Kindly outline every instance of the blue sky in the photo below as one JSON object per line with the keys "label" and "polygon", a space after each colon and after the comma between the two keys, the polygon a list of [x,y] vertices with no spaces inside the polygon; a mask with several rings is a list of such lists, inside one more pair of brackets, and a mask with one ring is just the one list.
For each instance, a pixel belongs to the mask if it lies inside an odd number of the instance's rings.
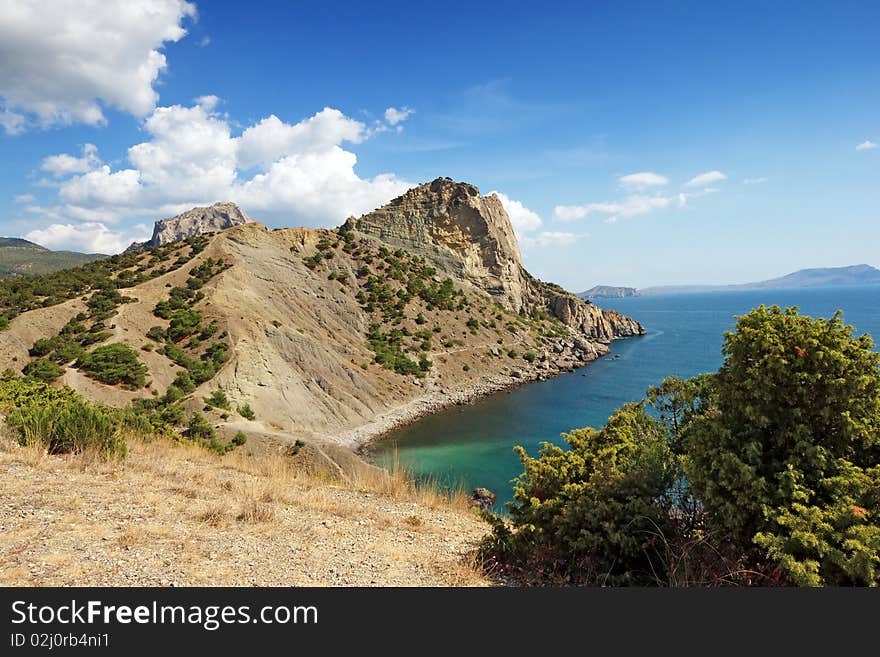
{"label": "blue sky", "polygon": [[880,40],[878,3],[646,3],[635,2],[559,3],[538,10],[533,3],[372,3],[264,2],[51,2],[14,0],[0,15],[0,233],[28,237],[53,248],[111,251],[148,232],[152,221],[196,204],[232,198],[256,219],[272,226],[338,224],[350,213],[368,211],[415,183],[446,175],[501,194],[519,234],[527,267],[535,274],[579,291],[598,283],[626,285],[739,282],[770,277],[804,267],[880,262]]}

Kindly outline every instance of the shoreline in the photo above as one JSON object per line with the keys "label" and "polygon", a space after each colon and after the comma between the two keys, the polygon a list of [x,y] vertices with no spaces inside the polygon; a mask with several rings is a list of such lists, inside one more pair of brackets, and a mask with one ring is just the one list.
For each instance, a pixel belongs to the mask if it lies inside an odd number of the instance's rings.
{"label": "shoreline", "polygon": [[[392,408],[363,425],[327,436],[323,439],[348,448],[361,457],[369,457],[371,445],[388,434],[414,423],[423,418],[449,409],[453,407],[472,403],[487,396],[539,381],[544,381],[564,373],[570,373],[608,355],[612,351],[608,344],[596,343],[597,351],[595,356],[590,358],[576,357],[560,365],[543,363],[518,370],[519,376],[507,375],[493,375],[487,380],[460,388],[433,391]],[[615,340],[641,336],[621,336]],[[600,344],[605,349],[599,351]]]}

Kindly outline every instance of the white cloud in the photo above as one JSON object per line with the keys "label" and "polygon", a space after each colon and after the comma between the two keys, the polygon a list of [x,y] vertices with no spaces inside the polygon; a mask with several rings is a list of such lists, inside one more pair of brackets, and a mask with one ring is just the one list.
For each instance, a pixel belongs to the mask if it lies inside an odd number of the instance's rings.
{"label": "white cloud", "polygon": [[97,154],[97,147],[93,144],[87,143],[82,146],[82,157],[77,157],[67,154],[52,155],[43,159],[41,166],[41,170],[51,173],[56,178],[78,173],[85,173],[94,169],[102,163]]}
{"label": "white cloud", "polygon": [[716,170],[702,173],[689,180],[685,185],[687,187],[701,187],[725,180],[727,177],[723,172]]}
{"label": "white cloud", "polygon": [[880,147],[880,144],[870,140],[867,140],[855,146],[857,151],[871,150]]}
{"label": "white cloud", "polygon": [[[196,205],[231,199],[264,220],[276,218],[290,225],[336,226],[348,216],[370,211],[405,191],[413,185],[389,173],[361,179],[355,172],[357,156],[339,145],[345,142],[357,143],[370,134],[365,125],[330,107],[296,124],[288,124],[273,115],[233,136],[229,118],[217,112],[218,98],[208,96],[199,98],[191,108],[178,105],[156,108],[142,124],[148,139],[128,149],[126,166],[116,168],[94,161],[95,168],[80,174],[67,174],[58,187],[58,203],[27,209],[47,222],[62,225],[77,222],[109,224],[140,217],[153,219],[173,215]],[[84,167],[79,158],[53,156],[46,169],[61,172]]]}
{"label": "white cloud", "polygon": [[762,184],[768,181],[768,177],[755,177],[753,178],[749,178],[743,179],[742,183],[746,185],[751,185]]}
{"label": "white cloud", "polygon": [[520,239],[521,243],[527,247],[535,247],[539,248],[564,246],[572,244],[580,237],[586,237],[586,235],[578,235],[570,232],[550,231],[543,231],[533,236],[526,236]]}
{"label": "white cloud", "polygon": [[35,199],[34,195],[30,194],[23,194],[14,196],[14,202],[21,204],[28,203],[32,203]]}
{"label": "white cloud", "polygon": [[44,229],[32,231],[26,234],[24,238],[53,250],[70,250],[88,253],[96,253],[113,254],[121,251],[134,241],[142,241],[148,239],[151,233],[146,226],[138,225],[130,232],[113,231],[103,224],[96,222],[89,222],[80,224],[52,224]]}
{"label": "white cloud", "polygon": [[670,197],[659,195],[632,195],[620,201],[593,203],[582,205],[565,206],[561,205],[554,208],[554,216],[558,221],[569,222],[580,220],[592,214],[605,215],[608,222],[613,223],[622,218],[629,218],[650,213],[656,210],[668,207],[675,198],[682,199],[679,197]]}
{"label": "white cloud", "polygon": [[105,122],[103,107],[112,107],[142,117],[154,108],[158,99],[154,84],[168,63],[161,50],[165,43],[178,41],[187,34],[181,23],[196,15],[195,5],[183,0],[54,0],[50,3],[38,0],[3,1],[0,15],[0,123],[8,134],[18,134],[34,123],[44,127],[77,123],[97,125]]}
{"label": "white cloud", "polygon": [[506,195],[497,191],[491,191],[488,195],[496,195],[499,199],[510,219],[511,223],[518,238],[522,240],[525,233],[532,232],[538,229],[542,226],[542,221],[539,215],[526,207],[521,202],[511,199]]}
{"label": "white cloud", "polygon": [[322,111],[310,118],[293,125],[282,122],[277,116],[271,115],[243,132],[238,141],[238,159],[240,166],[245,168],[256,165],[267,166],[281,157],[290,153],[313,152],[324,151],[343,142],[359,143],[364,139],[365,128],[364,124],[348,117],[338,110],[325,107]]}
{"label": "white cloud", "polygon": [[668,179],[664,176],[651,172],[640,172],[621,176],[619,180],[620,185],[625,188],[640,190],[652,187],[663,186],[668,185]]}
{"label": "white cloud", "polygon": [[385,110],[384,117],[387,123],[391,126],[395,126],[409,118],[414,112],[410,107],[404,107],[399,109],[394,107],[390,107]]}

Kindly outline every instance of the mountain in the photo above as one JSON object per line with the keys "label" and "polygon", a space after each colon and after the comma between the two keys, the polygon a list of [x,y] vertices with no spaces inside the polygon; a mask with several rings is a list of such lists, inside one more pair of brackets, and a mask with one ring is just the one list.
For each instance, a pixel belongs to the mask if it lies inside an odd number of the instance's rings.
{"label": "mountain", "polygon": [[716,286],[659,286],[639,289],[638,294],[644,296],[663,294],[678,294],[700,292],[729,291],[740,291],[758,289],[772,289],[835,286],[847,286],[880,284],[880,269],[866,264],[831,268],[819,268],[803,269],[777,278],[751,283]]}
{"label": "mountain", "polygon": [[[372,436],[429,412],[513,385],[567,371],[607,354],[612,339],[645,333],[639,322],[584,301],[555,285],[534,279],[524,268],[508,216],[495,196],[483,197],[475,186],[439,179],[413,189],[379,209],[334,229],[291,228],[271,230],[248,219],[221,231],[203,207],[157,224],[153,239],[190,234],[186,240],[112,257],[108,263],[122,295],[111,293],[99,278],[93,281],[90,301],[81,287],[56,289],[54,300],[69,299],[49,307],[0,290],[0,315],[10,318],[0,344],[0,369],[31,367],[54,377],[55,369],[34,359],[33,353],[64,365],[57,379],[89,398],[120,406],[136,398],[202,412],[205,398],[222,389],[232,410],[249,404],[257,419],[251,421],[234,412],[207,411],[209,420],[226,439],[242,428],[252,437],[290,442],[295,439],[355,447]],[[117,343],[130,347],[94,356],[97,346]],[[129,363],[121,379],[118,356]],[[192,236],[194,230],[208,230],[211,234]]]}
{"label": "mountain", "polygon": [[86,254],[68,251],[52,251],[32,242],[18,238],[0,238],[0,279],[11,278],[30,275],[39,275],[73,267],[106,257],[100,254]]}
{"label": "mountain", "polygon": [[244,224],[253,221],[232,202],[220,202],[209,206],[196,207],[179,215],[155,222],[152,238],[145,242],[136,242],[128,247],[127,252],[156,247],[186,239],[186,238],[213,232]]}
{"label": "mountain", "polygon": [[637,292],[636,288],[601,285],[597,285],[587,291],[581,292],[578,296],[584,299],[601,298],[620,298],[637,296]]}

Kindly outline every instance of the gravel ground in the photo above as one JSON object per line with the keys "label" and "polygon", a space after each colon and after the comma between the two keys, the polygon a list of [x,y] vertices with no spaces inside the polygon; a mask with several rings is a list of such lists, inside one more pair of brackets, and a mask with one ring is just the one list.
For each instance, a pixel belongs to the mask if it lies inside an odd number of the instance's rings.
{"label": "gravel ground", "polygon": [[467,509],[434,500],[416,500],[342,486],[318,477],[292,472],[267,456],[264,464],[239,456],[215,457],[201,450],[154,443],[133,445],[126,463],[106,464],[80,457],[39,455],[34,449],[7,444],[0,455],[0,585],[219,586],[433,586],[490,584],[473,565],[473,550],[487,527]]}

